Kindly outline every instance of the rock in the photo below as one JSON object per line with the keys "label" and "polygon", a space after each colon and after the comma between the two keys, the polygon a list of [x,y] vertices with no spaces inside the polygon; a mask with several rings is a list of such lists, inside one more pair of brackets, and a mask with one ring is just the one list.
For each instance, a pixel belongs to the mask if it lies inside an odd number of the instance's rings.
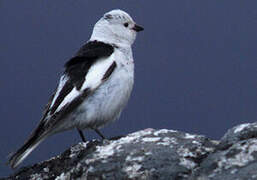
{"label": "rock", "polygon": [[225,149],[229,147],[235,143],[240,141],[249,139],[253,138],[257,138],[257,123],[245,123],[247,124],[243,124],[236,126],[228,131],[222,138],[220,143],[219,145],[219,149]]}
{"label": "rock", "polygon": [[[248,124],[242,124],[235,127],[229,130],[222,138],[215,152],[210,154],[207,158],[205,158],[201,164],[199,169],[198,169],[198,177],[209,177],[206,179],[215,180],[256,180],[257,178],[257,123]],[[194,176],[195,179],[197,176]]]}
{"label": "rock", "polygon": [[133,133],[115,140],[102,140],[104,141],[93,140],[86,143],[80,143],[70,148],[58,156],[46,161],[27,167],[21,168],[19,171],[8,177],[2,179],[54,179],[58,180],[69,179],[147,179],[202,180],[214,180],[257,179],[257,141],[256,137],[257,123],[239,125],[233,128],[226,133],[220,142],[212,140],[200,135],[194,135],[177,131],[163,129],[161,130],[147,129]]}

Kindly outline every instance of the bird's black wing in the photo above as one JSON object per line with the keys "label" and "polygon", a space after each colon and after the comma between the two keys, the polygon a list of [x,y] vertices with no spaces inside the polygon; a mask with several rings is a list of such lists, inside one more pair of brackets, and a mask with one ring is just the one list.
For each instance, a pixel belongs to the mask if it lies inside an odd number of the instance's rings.
{"label": "bird's black wing", "polygon": [[71,92],[74,87],[79,91],[85,81],[86,74],[87,74],[91,66],[99,59],[103,57],[107,57],[111,55],[112,54],[114,50],[113,46],[110,45],[102,42],[96,41],[92,41],[87,43],[83,46],[81,48],[74,57],[69,60],[65,65],[65,68],[64,75],[67,79],[65,83],[61,89],[58,95],[55,99],[54,103],[48,111],[52,115],[56,110],[67,95]]}
{"label": "bird's black wing", "polygon": [[111,45],[102,42],[96,41],[92,41],[87,43],[83,46],[81,48],[77,53],[76,56],[69,60],[65,65],[65,72],[69,77],[72,84],[78,89],[80,89],[85,79],[84,79],[88,71],[92,65],[93,64],[99,59],[103,57],[107,57],[111,55],[114,51],[114,47]]}

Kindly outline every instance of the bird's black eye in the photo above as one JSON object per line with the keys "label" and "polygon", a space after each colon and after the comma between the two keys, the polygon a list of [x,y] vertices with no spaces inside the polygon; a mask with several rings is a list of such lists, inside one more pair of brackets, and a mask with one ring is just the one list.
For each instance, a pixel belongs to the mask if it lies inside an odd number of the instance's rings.
{"label": "bird's black eye", "polygon": [[128,23],[124,23],[124,26],[127,27],[128,27],[129,24]]}

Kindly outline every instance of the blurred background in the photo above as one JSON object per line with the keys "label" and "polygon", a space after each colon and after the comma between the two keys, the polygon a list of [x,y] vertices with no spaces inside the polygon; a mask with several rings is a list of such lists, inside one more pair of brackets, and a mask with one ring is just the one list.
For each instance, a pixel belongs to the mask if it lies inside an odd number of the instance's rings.
{"label": "blurred background", "polygon": [[[205,135],[213,139],[219,139],[230,128],[238,124],[256,121],[257,113],[256,109],[257,105],[257,49],[257,1],[242,1],[238,0],[218,1],[165,0],[161,1],[117,0],[102,1],[74,0],[36,1],[32,0],[16,1],[0,0],[0,97],[1,101],[0,108],[1,119],[0,134],[0,177],[9,175],[13,171],[4,164],[7,160],[8,154],[19,148],[40,120],[44,107],[55,88],[62,72],[64,63],[87,41],[97,20],[107,11],[118,8],[122,9],[128,12],[138,24],[144,27],[145,31],[139,33],[133,47],[135,63],[135,84],[131,98],[120,119],[102,130],[105,136],[110,137],[130,133],[147,128],[160,129],[164,128]],[[76,131],[70,131],[49,137],[24,161],[23,166],[45,160],[57,155],[81,140]],[[83,131],[88,139],[99,138],[93,131]]]}

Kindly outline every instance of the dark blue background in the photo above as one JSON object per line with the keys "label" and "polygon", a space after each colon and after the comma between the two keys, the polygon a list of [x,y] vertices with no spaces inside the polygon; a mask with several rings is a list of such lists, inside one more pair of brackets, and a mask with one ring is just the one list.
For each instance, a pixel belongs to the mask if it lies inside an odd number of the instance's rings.
{"label": "dark blue background", "polygon": [[[121,117],[117,122],[103,129],[104,134],[109,137],[128,133],[147,128],[164,128],[185,131],[191,133],[203,134],[214,139],[219,139],[225,132],[229,128],[240,123],[256,121],[257,113],[256,109],[257,105],[257,49],[257,1],[245,1],[237,0],[219,1],[165,0],[161,1],[117,0],[100,1],[74,0],[36,0],[16,1],[0,0],[0,97],[1,101],[0,108],[1,119],[0,134],[0,178],[13,172],[4,164],[7,160],[7,155],[18,148],[29,135],[41,117],[43,108],[54,90],[61,74],[63,65],[90,36],[95,22],[106,12],[115,8],[120,8],[128,12],[137,23],[145,27],[145,31],[139,33],[133,49],[136,68],[134,89],[128,105]],[[44,142],[26,159],[22,165],[26,165],[45,160],[62,152],[70,146],[79,142],[80,138],[75,130],[51,136]],[[84,131],[88,138],[99,138],[92,132]]]}

